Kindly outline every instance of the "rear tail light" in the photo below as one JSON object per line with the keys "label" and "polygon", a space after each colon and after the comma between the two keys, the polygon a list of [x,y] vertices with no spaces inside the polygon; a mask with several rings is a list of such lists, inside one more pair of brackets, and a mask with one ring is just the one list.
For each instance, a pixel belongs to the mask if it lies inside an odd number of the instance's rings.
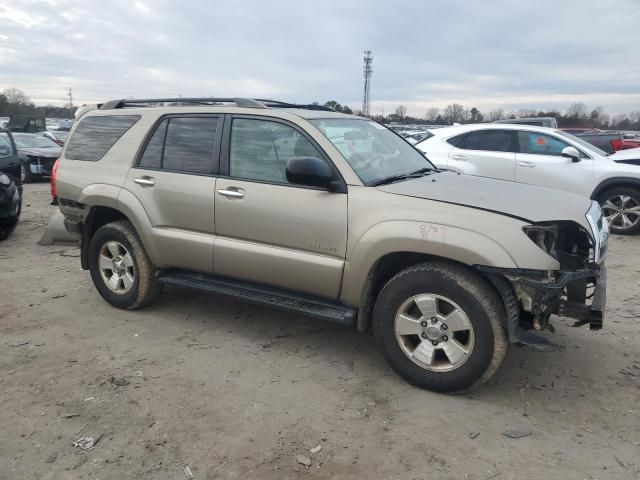
{"label": "rear tail light", "polygon": [[51,194],[54,199],[55,200],[57,196],[57,188],[56,184],[57,176],[57,172],[59,164],[59,159],[57,159],[54,164],[52,169],[51,180]]}
{"label": "rear tail light", "polygon": [[618,151],[622,149],[623,141],[621,140],[611,140],[610,142],[613,152],[614,152]]}

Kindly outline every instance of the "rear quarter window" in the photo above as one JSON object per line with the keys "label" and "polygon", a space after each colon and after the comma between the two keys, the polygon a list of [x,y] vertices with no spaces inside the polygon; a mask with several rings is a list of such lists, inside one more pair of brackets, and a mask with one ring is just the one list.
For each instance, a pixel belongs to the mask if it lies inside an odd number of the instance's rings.
{"label": "rear quarter window", "polygon": [[96,161],[100,160],[125,132],[140,119],[139,115],[112,115],[108,116],[97,116],[87,117],[80,121],[73,134],[69,140],[65,152],[65,158],[73,160]]}

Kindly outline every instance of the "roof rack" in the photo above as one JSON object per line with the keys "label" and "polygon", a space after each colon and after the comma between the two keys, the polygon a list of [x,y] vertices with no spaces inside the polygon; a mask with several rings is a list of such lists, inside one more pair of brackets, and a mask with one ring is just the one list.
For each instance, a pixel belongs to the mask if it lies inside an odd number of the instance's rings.
{"label": "roof rack", "polygon": [[311,110],[320,111],[325,111],[336,112],[332,108],[317,104],[294,104],[268,99],[256,99],[256,101],[263,103],[265,106],[273,108],[291,108]]}
{"label": "roof rack", "polygon": [[233,98],[217,98],[213,97],[193,98],[179,98],[126,99],[110,100],[99,106],[101,110],[113,109],[158,106],[176,106],[193,105],[214,106],[228,104],[233,104],[238,107],[263,109],[270,108],[294,108],[323,111],[334,111],[333,109],[321,105],[313,104],[308,105],[298,104],[294,104],[268,99],[253,99],[237,97]]}

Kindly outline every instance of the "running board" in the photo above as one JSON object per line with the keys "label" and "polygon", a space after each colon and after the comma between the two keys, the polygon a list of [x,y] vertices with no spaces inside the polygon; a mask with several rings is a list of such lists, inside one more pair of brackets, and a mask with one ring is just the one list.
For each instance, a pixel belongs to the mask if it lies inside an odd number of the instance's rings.
{"label": "running board", "polygon": [[216,276],[180,270],[165,270],[158,273],[158,280],[164,284],[234,297],[257,304],[298,312],[302,314],[349,326],[355,326],[357,310],[353,308],[319,298],[291,292],[261,285],[253,284]]}

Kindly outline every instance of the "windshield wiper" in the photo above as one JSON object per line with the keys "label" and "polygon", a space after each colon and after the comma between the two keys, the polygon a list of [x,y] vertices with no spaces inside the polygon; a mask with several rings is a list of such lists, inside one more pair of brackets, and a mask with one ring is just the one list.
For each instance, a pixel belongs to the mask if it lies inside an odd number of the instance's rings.
{"label": "windshield wiper", "polygon": [[375,181],[368,184],[370,186],[378,186],[396,182],[412,178],[418,178],[423,176],[435,170],[429,167],[425,167],[410,173],[386,177]]}

